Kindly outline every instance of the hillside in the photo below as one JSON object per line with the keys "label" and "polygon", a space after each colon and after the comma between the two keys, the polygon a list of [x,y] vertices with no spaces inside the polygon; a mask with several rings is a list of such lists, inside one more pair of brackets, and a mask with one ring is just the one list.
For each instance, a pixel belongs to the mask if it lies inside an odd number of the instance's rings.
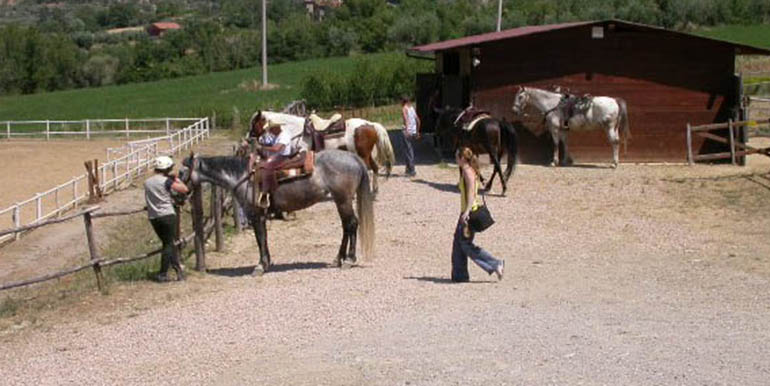
{"label": "hillside", "polygon": [[[300,82],[306,75],[329,68],[341,73],[352,71],[356,62],[353,57],[328,58],[272,65],[268,68],[269,82],[278,86],[271,90],[257,90],[255,86],[261,78],[260,67],[152,82],[16,96],[0,97],[0,120],[57,119],[76,119],[100,117],[109,118],[130,118],[176,116],[197,116],[217,114],[220,123],[227,123],[236,108],[242,120],[257,108],[280,108],[300,96]],[[382,61],[403,57],[401,53],[362,55],[370,61]]]}

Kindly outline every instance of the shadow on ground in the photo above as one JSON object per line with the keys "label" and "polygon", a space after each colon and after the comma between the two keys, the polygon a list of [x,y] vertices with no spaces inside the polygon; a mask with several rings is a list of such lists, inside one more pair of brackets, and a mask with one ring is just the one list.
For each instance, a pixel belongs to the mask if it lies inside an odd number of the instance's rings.
{"label": "shadow on ground", "polygon": [[[336,268],[326,263],[308,262],[300,262],[302,263],[273,264],[267,272],[283,272],[299,270]],[[207,274],[229,277],[235,277],[251,275],[256,265],[249,265],[251,266],[235,267],[227,267],[207,270]]]}

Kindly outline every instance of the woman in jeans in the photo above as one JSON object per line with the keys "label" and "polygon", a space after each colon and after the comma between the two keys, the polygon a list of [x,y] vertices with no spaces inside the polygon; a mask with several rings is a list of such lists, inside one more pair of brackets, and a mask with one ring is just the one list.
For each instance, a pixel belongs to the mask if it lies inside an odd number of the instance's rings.
{"label": "woman in jeans", "polygon": [[498,260],[485,250],[473,244],[474,233],[468,225],[469,214],[480,205],[478,198],[478,191],[480,175],[477,156],[467,147],[461,147],[456,154],[456,160],[460,174],[459,187],[461,195],[461,213],[456,226],[452,251],[452,270],[451,279],[455,282],[469,282],[469,275],[467,265],[467,257],[472,260],[489,274],[495,273],[499,281],[503,278],[504,260]]}
{"label": "woman in jeans", "polygon": [[167,156],[160,156],[155,159],[155,174],[146,180],[144,184],[148,215],[151,225],[163,244],[160,270],[155,279],[160,282],[169,281],[168,274],[169,266],[173,267],[177,275],[177,280],[184,280],[184,274],[180,263],[177,249],[174,244],[177,238],[177,228],[178,218],[174,206],[174,201],[171,193],[185,194],[189,192],[188,187],[174,175],[171,174],[174,164],[173,160]]}

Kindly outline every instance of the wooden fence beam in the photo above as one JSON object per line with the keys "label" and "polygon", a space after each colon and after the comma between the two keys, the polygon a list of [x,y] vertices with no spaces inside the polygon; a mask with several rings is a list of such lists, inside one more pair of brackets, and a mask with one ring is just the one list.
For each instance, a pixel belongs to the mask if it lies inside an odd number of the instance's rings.
{"label": "wooden fence beam", "polygon": [[44,226],[50,225],[67,221],[76,217],[82,216],[85,212],[92,212],[97,210],[101,207],[97,206],[92,206],[80,212],[57,219],[53,219],[45,221],[40,222],[33,224],[0,231],[0,237],[9,234],[15,233],[22,232],[34,229]]}

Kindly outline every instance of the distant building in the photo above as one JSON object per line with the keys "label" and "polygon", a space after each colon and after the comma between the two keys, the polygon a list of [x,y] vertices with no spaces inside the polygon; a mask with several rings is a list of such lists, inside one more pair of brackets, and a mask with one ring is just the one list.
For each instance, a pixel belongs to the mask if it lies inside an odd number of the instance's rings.
{"label": "distant building", "polygon": [[176,30],[181,29],[180,25],[174,22],[156,22],[147,27],[147,31],[150,36],[156,36],[154,37],[162,36],[166,32],[170,30]]}
{"label": "distant building", "polygon": [[308,14],[310,14],[314,20],[322,20],[327,12],[331,9],[340,7],[344,2],[341,0],[304,0],[304,3],[307,10]]}

